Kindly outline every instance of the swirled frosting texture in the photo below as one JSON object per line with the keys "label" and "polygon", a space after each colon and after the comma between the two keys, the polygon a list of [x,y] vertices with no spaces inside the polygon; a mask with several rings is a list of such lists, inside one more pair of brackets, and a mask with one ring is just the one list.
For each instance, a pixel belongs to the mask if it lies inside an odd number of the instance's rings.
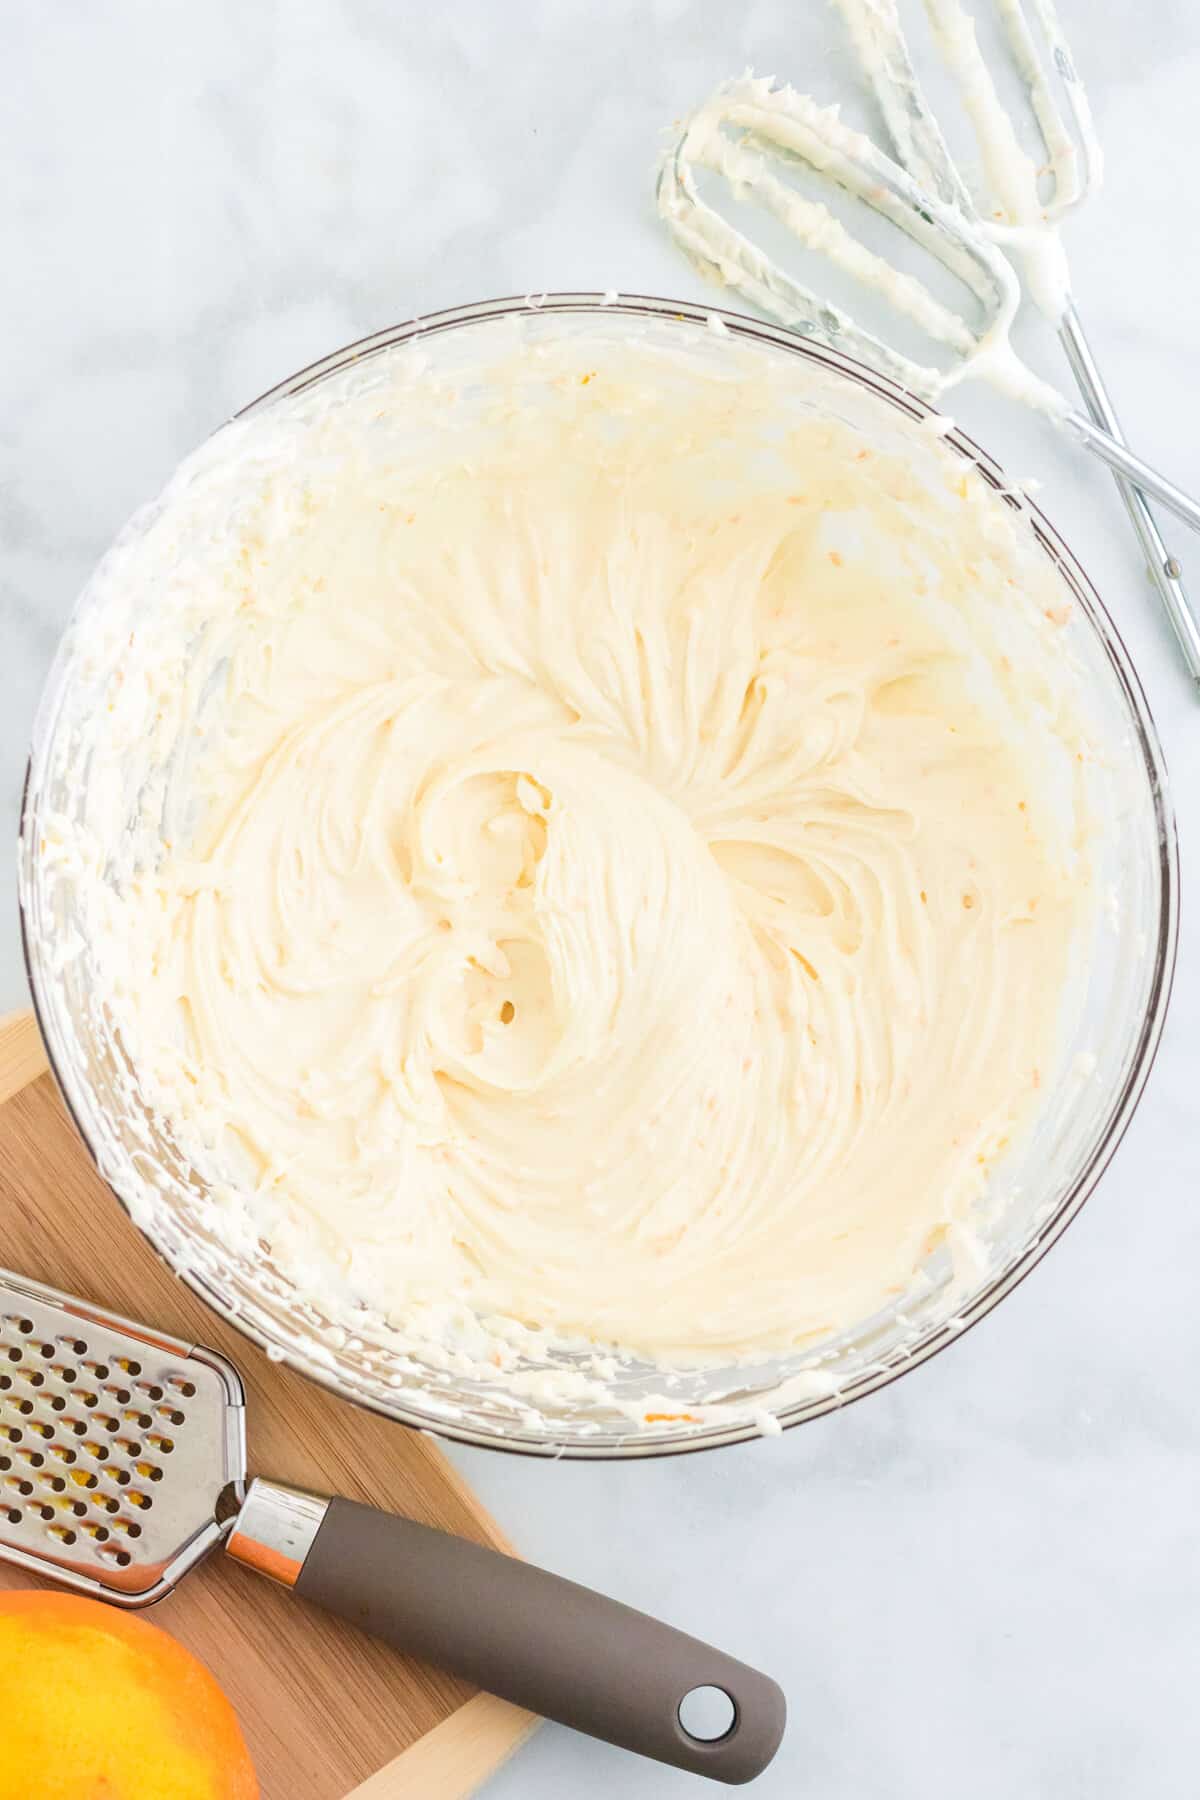
{"label": "swirled frosting texture", "polygon": [[[111,704],[137,855],[104,899],[106,995],[145,1082],[195,1164],[305,1288],[365,1302],[427,1339],[474,1320],[493,1361],[524,1326],[682,1365],[757,1355],[849,1327],[907,1291],[929,1250],[968,1235],[993,1165],[1030,1115],[1047,1072],[1087,875],[1078,788],[1079,735],[1055,688],[1058,589],[1022,586],[1003,504],[929,435],[922,470],[818,409],[775,431],[769,392],[748,376],[664,381],[644,356],[573,348],[532,368],[545,395],[532,407],[520,356],[465,442],[450,428],[457,391],[424,392],[419,373],[288,425],[251,425],[174,491],[120,579],[158,582],[159,605],[139,612]],[[429,424],[420,456],[392,441],[389,420]]]}

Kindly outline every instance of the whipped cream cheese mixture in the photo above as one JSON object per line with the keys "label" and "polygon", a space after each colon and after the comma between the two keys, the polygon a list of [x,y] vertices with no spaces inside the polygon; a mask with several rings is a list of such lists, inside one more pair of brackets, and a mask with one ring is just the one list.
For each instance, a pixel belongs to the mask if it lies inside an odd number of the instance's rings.
{"label": "whipped cream cheese mixture", "polygon": [[681,1367],[770,1354],[850,1327],[909,1292],[931,1250],[969,1245],[991,1175],[1054,1073],[1058,1016],[1089,883],[1080,735],[1062,655],[1063,591],[1041,554],[1021,555],[1013,515],[936,433],[893,424],[890,448],[835,416],[836,387],[781,357],[710,360],[700,327],[687,356],[608,336],[505,350],[483,379],[434,377],[417,349],[218,434],[109,560],[89,657],[105,670],[107,709],[79,728],[93,746],[87,827],[59,849],[80,870],[98,986],[147,1092],[213,1193],[234,1241],[255,1241],[332,1313],[366,1302],[421,1344],[471,1332],[480,1360],[503,1364],[523,1326]]}

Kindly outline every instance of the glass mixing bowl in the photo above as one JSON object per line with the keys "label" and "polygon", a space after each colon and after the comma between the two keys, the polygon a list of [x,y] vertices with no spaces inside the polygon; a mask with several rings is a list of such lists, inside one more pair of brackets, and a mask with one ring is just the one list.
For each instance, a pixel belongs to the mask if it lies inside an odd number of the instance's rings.
{"label": "glass mixing bowl", "polygon": [[[1110,1158],[1140,1097],[1164,1023],[1175,953],[1179,891],[1174,830],[1161,751],[1141,687],[1110,618],[1082,568],[1037,507],[1007,487],[999,467],[956,429],[945,441],[998,490],[1075,605],[1064,643],[1077,662],[1105,765],[1103,881],[1119,898],[1119,928],[1100,921],[1069,1009],[1058,1071],[1032,1129],[1003,1163],[1009,1202],[988,1227],[988,1267],[965,1294],[942,1251],[924,1267],[921,1296],[822,1346],[754,1365],[673,1375],[632,1363],[615,1378],[610,1398],[531,1404],[503,1388],[400,1353],[378,1322],[325,1319],[258,1244],[236,1253],[212,1236],[202,1214],[203,1184],[173,1143],[168,1125],[147,1108],[117,1032],[92,996],[91,945],[81,943],[72,889],[54,855],[62,819],[76,817],[90,769],[77,753],[69,721],[85,716],[99,676],[68,630],[48,681],[31,751],[19,854],[23,930],[29,975],[44,1039],[62,1092],[102,1174],[156,1247],[204,1300],[266,1350],[341,1394],[411,1425],[471,1443],[548,1455],[643,1456],[717,1446],[801,1422],[871,1392],[933,1355],[996,1305],[1047,1251],[1085,1202]],[[557,294],[481,304],[417,319],[341,350],[271,390],[240,417],[288,408],[316,385],[363,378],[375,359],[413,353],[465,380],[494,343],[622,333],[702,359],[766,358],[781,414],[831,408],[884,443],[897,441],[917,460],[934,435],[912,429],[931,409],[873,371],[785,330],[715,308],[653,298]],[[724,1401],[692,1422],[669,1416],[634,1429],[627,1408],[649,1395],[666,1396],[659,1412],[677,1414],[716,1389]],[[76,623],[100,603],[93,584],[80,599]],[[153,507],[127,529],[138,532]]]}

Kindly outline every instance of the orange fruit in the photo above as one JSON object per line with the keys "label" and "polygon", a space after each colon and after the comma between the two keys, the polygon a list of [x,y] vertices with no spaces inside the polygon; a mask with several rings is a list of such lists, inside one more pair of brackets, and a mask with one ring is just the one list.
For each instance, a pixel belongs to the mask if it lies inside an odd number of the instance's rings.
{"label": "orange fruit", "polygon": [[96,1601],[55,1591],[0,1592],[0,1800],[167,1800],[256,1800],[260,1790],[233,1708],[206,1667],[177,1641],[142,1617]]}

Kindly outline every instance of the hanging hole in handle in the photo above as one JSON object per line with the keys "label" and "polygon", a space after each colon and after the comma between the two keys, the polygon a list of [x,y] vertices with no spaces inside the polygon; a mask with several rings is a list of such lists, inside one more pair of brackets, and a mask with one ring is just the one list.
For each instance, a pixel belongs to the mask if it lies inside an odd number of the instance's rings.
{"label": "hanging hole in handle", "polygon": [[737,1707],[731,1696],[724,1690],[718,1687],[707,1685],[694,1688],[684,1695],[678,1707],[678,1722],[687,1736],[700,1743],[715,1743],[728,1736],[737,1722]]}

